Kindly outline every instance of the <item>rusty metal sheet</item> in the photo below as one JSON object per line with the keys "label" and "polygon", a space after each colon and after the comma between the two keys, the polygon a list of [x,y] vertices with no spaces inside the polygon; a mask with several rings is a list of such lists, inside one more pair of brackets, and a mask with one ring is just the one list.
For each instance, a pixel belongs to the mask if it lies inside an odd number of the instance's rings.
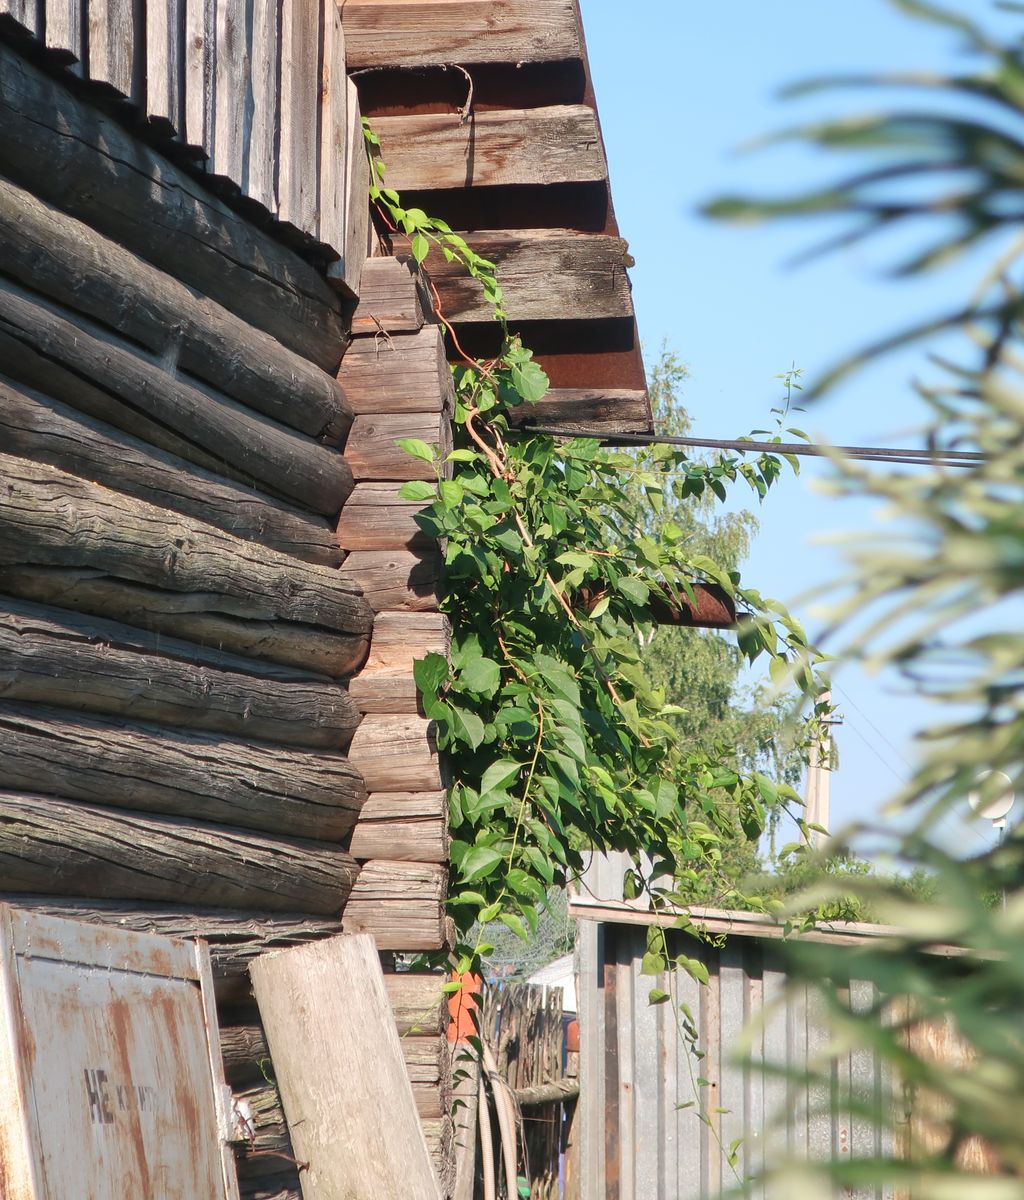
{"label": "rusty metal sheet", "polygon": [[209,1010],[201,983],[209,981],[205,948],[181,941],[89,926],[0,907],[0,1091],[15,1102],[0,1107],[0,1192],[6,1200],[125,1200],[236,1200],[237,1186],[225,1147],[224,1091],[210,1046]]}

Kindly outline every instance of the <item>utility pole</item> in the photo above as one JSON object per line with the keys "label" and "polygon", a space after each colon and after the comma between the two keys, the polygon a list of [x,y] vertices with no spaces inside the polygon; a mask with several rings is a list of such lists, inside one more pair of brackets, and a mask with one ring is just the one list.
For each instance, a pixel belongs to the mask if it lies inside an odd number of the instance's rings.
{"label": "utility pole", "polygon": [[[834,754],[832,726],[843,722],[841,718],[833,714],[824,718],[822,738],[814,740],[810,748],[805,790],[805,821],[828,830],[830,819],[830,779]],[[827,835],[816,831],[811,831],[806,839],[811,848],[819,849],[827,839]],[[825,691],[820,695],[818,703],[831,704],[831,691]]]}

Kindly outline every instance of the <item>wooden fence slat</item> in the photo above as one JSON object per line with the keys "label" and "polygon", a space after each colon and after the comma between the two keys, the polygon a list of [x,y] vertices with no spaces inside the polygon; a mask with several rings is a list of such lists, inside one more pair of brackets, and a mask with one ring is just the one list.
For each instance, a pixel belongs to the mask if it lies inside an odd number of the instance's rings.
{"label": "wooden fence slat", "polygon": [[320,92],[319,195],[318,218],[316,232],[319,240],[333,247],[340,256],[345,256],[345,205],[349,147],[348,96],[344,37],[337,0],[322,0],[322,19],[323,37]]}
{"label": "wooden fence slat", "polygon": [[84,49],[81,0],[45,0],[45,42],[48,50],[65,53],[70,61],[81,64]]}
{"label": "wooden fence slat", "polygon": [[88,73],[90,79],[107,84],[123,96],[141,100],[140,96],[133,96],[133,87],[135,56],[141,44],[143,30],[136,28],[136,7],[132,0],[87,0],[88,26]]}
{"label": "wooden fence slat", "polygon": [[178,133],[182,129],[184,114],[183,107],[184,57],[182,7],[184,0],[162,0],[146,5],[146,34],[145,57],[147,114],[150,120],[160,122],[172,133]]}
{"label": "wooden fence slat", "polygon": [[184,81],[185,139],[188,144],[201,150],[208,157],[212,148],[211,141],[213,110],[213,49],[216,41],[215,10],[216,0],[185,0],[185,44]]}
{"label": "wooden fence slat", "polygon": [[456,63],[525,62],[577,59],[582,56],[581,34],[573,0],[446,0],[346,0],[343,11],[349,50],[349,69],[390,66],[420,66]]}
{"label": "wooden fence slat", "polygon": [[316,0],[291,0],[282,7],[280,77],[280,132],[278,178],[279,217],[307,235],[315,235],[317,208],[319,200],[317,185],[320,117],[319,109],[320,75],[317,55],[310,51],[319,44],[320,7]]}
{"label": "wooden fence slat", "polygon": [[278,210],[275,145],[279,109],[278,68],[280,49],[279,0],[253,0],[253,14],[250,81],[252,109],[245,179],[240,181],[244,193],[273,212]]}
{"label": "wooden fence slat", "polygon": [[387,165],[387,184],[399,190],[410,190],[601,181],[607,179],[607,167],[594,109],[583,105],[564,105],[521,110],[480,111],[463,124],[458,114],[419,114],[375,117],[374,127],[381,139],[381,154]]}
{"label": "wooden fence slat", "polygon": [[[371,938],[342,936],[309,946],[267,955],[252,964],[251,975],[297,1157],[309,1164],[302,1176],[302,1191],[309,1200],[399,1200],[439,1200],[440,1194],[414,1106],[412,1091],[384,986],[377,951]],[[374,1068],[366,1069],[370,1057]]]}
{"label": "wooden fence slat", "polygon": [[213,129],[210,163],[211,173],[241,184],[245,152],[246,114],[251,66],[250,51],[250,32],[251,0],[220,0],[216,9],[212,69],[214,96]]}

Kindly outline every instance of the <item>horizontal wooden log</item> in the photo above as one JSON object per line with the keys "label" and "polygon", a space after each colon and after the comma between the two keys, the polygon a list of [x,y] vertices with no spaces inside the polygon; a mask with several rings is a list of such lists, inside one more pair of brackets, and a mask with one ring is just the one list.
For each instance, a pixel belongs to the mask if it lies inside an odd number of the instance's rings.
{"label": "horizontal wooden log", "polygon": [[377,116],[373,125],[381,140],[381,154],[387,165],[387,184],[399,190],[448,189],[505,185],[538,185],[603,181],[607,176],[607,167],[594,109],[584,105],[560,105],[526,109],[504,109],[474,112],[467,122],[457,113]]}
{"label": "horizontal wooden log", "polygon": [[351,742],[348,759],[362,774],[369,792],[434,791],[443,788],[433,722],[422,717],[410,715],[374,715],[364,717]]}
{"label": "horizontal wooden log", "polygon": [[347,747],[360,716],[339,684],[264,662],[260,663],[112,622],[8,598],[0,598],[0,699],[33,702],[102,714],[131,716],[133,720],[226,733],[233,736],[339,751]]}
{"label": "horizontal wooden log", "polygon": [[579,1079],[563,1078],[535,1086],[515,1089],[511,1093],[520,1107],[533,1107],[567,1102],[577,1098],[580,1092]]}
{"label": "horizontal wooden log", "polygon": [[411,264],[392,257],[369,258],[364,264],[361,276],[359,301],[352,318],[351,327],[353,335],[366,334],[384,338],[393,333],[420,330],[432,307],[425,297],[425,287],[419,274]]}
{"label": "horizontal wooden log", "polygon": [[329,372],[337,369],[347,338],[338,297],[312,266],[259,230],[253,224],[218,200],[185,171],[177,168],[97,108],[79,99],[12,49],[0,46],[0,169],[9,179],[153,263]]}
{"label": "horizontal wooden log", "polygon": [[417,554],[400,550],[358,551],[348,554],[340,572],[359,586],[366,601],[376,613],[393,610],[430,611],[438,607],[442,567],[441,556],[435,552],[424,551]]}
{"label": "horizontal wooden log", "polygon": [[343,438],[352,419],[341,388],[331,376],[276,340],[104,236],[0,177],[0,254],[5,274],[29,288],[114,330],[161,357],[163,363],[203,379],[231,397],[309,435],[335,444]]}
{"label": "horizontal wooden log", "polygon": [[0,563],[93,568],[112,576],[183,593],[209,593],[211,610],[251,619],[294,621],[349,633],[366,633],[372,625],[372,612],[350,581],[331,568],[299,563],[280,553],[237,538],[213,526],[92,483],[51,466],[0,453],[0,472],[5,484],[4,504],[0,510]]}
{"label": "horizontal wooden log", "polygon": [[[233,1089],[250,1084],[264,1072],[270,1069],[270,1054],[262,1024],[258,1023],[241,1025],[222,1025],[220,1029],[220,1042],[226,1081]],[[447,1038],[436,1033],[432,1035],[411,1035],[401,1037],[402,1056],[411,1082],[436,1083],[450,1079],[450,1052]]]}
{"label": "horizontal wooden log", "polygon": [[[123,403],[116,417],[104,417],[130,434],[137,432],[133,415],[137,409],[154,421],[169,426],[184,440],[181,456],[192,459],[191,445],[199,448],[204,466],[212,454],[274,493],[282,494],[323,515],[336,514],[351,488],[351,474],[339,452],[283,426],[194,381],[187,382],[168,373],[160,362],[79,316],[72,322],[64,312],[14,286],[0,284],[0,331],[46,361],[81,376]],[[76,397],[55,393],[57,398],[74,406]],[[5,362],[7,373],[20,379],[15,365]]]}
{"label": "horizontal wooden log", "polygon": [[416,713],[420,711],[419,694],[413,674],[413,663],[428,653],[447,655],[450,647],[450,627],[447,617],[439,613],[381,612],[375,619],[370,651],[364,667],[350,683],[350,696],[363,713]]}
{"label": "horizontal wooden log", "polygon": [[446,357],[443,335],[438,325],[427,325],[417,332],[388,338],[367,335],[354,338],[342,361],[338,377],[354,414],[376,415],[407,412],[438,413],[450,404],[453,391],[452,376]]}
{"label": "horizontal wooden log", "polygon": [[237,602],[209,593],[180,593],[151,588],[86,569],[4,566],[1,588],[9,596],[83,613],[93,614],[141,629],[239,655],[338,679],[348,677],[363,664],[369,645],[369,635],[342,633],[311,625],[272,619],[253,619],[243,614],[259,610],[243,601]]}
{"label": "horizontal wooden log", "polygon": [[650,432],[652,427],[649,400],[646,392],[639,390],[611,389],[603,390],[554,388],[536,405],[523,404],[509,412],[510,423],[517,426],[526,425],[543,429],[549,427],[574,433],[591,430],[611,436],[618,432]]}
{"label": "horizontal wooden log", "polygon": [[6,452],[43,462],[159,506],[202,520],[245,540],[258,542],[293,558],[335,567],[343,560],[327,519],[301,510],[194,465],[28,387],[0,377],[0,442]]}
{"label": "horizontal wooden log", "polygon": [[417,525],[414,516],[428,506],[422,502],[407,502],[398,496],[400,485],[394,483],[366,482],[355,486],[340,516],[336,533],[338,545],[344,550],[416,550],[433,548],[437,543]]}
{"label": "horizontal wooden log", "polygon": [[[482,231],[463,235],[473,249],[495,264],[504,295],[506,313],[512,321],[620,318],[634,315],[627,267],[634,265],[625,241],[618,237],[559,229],[536,229],[511,231]],[[457,322],[489,321],[494,317],[477,280],[470,277],[458,262],[447,263],[438,251],[431,251],[424,264],[438,292],[445,318]],[[407,238],[395,238],[396,255],[404,258],[408,253]]]}
{"label": "horizontal wooden log", "polygon": [[360,415],[355,418],[345,449],[345,457],[355,481],[381,481],[436,480],[434,466],[409,454],[398,445],[399,439],[414,438],[438,447],[442,457],[450,451],[452,443],[450,419],[446,413],[416,412],[379,415]]}
{"label": "horizontal wooden log", "polygon": [[436,1084],[430,1083],[412,1083],[412,1090],[417,1112],[424,1127],[429,1122],[440,1123],[448,1114],[449,1104],[447,1099]]}
{"label": "horizontal wooden log", "polygon": [[400,862],[392,860],[374,860],[364,864],[350,895],[343,916],[344,933],[367,933],[373,936],[379,949],[409,951],[442,949],[448,942],[448,931],[444,910],[448,873],[442,865]]}
{"label": "horizontal wooden log", "polygon": [[443,863],[448,861],[448,847],[447,794],[443,791],[426,792],[376,793],[369,796],[363,805],[353,829],[348,850],[359,862],[384,857],[409,862]]}
{"label": "horizontal wooden log", "polygon": [[369,67],[442,65],[454,62],[467,63],[556,61],[583,57],[580,31],[573,0],[547,0],[542,5],[533,0],[347,0],[342,10],[349,70]]}
{"label": "horizontal wooden log", "polygon": [[341,912],[358,869],[351,858],[339,848],[307,840],[272,838],[247,831],[167,817],[156,818],[29,793],[0,791],[0,877],[12,891],[52,893],[56,887],[72,895],[89,894],[98,898],[149,901],[188,900],[198,905],[250,906],[273,911],[306,911],[327,916]]}
{"label": "horizontal wooden log", "polygon": [[448,978],[441,974],[413,972],[385,973],[384,981],[400,1035],[417,1034],[431,1034],[444,1031],[448,1023],[447,997],[442,989]]}
{"label": "horizontal wooden log", "polygon": [[83,802],[230,825],[286,836],[337,842],[352,829],[366,798],[366,789],[357,771],[342,757],[145,724],[87,716],[67,710],[0,702],[0,787],[10,790],[32,790]]}

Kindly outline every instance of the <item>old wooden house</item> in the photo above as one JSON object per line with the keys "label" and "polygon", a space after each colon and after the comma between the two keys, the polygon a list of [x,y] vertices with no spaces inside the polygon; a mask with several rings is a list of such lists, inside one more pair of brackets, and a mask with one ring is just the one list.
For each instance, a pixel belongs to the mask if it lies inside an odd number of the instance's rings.
{"label": "old wooden house", "polygon": [[[424,466],[395,446],[401,436],[445,443],[452,384],[434,294],[468,350],[487,351],[497,331],[469,281],[429,259],[434,289],[373,223],[360,116],[369,115],[382,140],[391,184],[497,261],[511,319],[549,374],[554,388],[533,417],[565,427],[647,431],[650,417],[626,270],[631,260],[616,227],[577,0],[0,0],[0,901],[98,923],[210,939],[228,1080],[255,1112],[256,1136],[238,1155],[243,1196],[268,1200],[299,1196],[288,1138],[250,993],[246,966],[262,951],[353,930],[372,933],[383,956],[445,947],[446,811],[443,770],[413,687],[412,662],[448,639],[438,602],[440,559],[397,490]],[[438,976],[390,972],[388,989],[409,1073],[440,1179],[449,1184],[452,1159],[448,1057]]]}

